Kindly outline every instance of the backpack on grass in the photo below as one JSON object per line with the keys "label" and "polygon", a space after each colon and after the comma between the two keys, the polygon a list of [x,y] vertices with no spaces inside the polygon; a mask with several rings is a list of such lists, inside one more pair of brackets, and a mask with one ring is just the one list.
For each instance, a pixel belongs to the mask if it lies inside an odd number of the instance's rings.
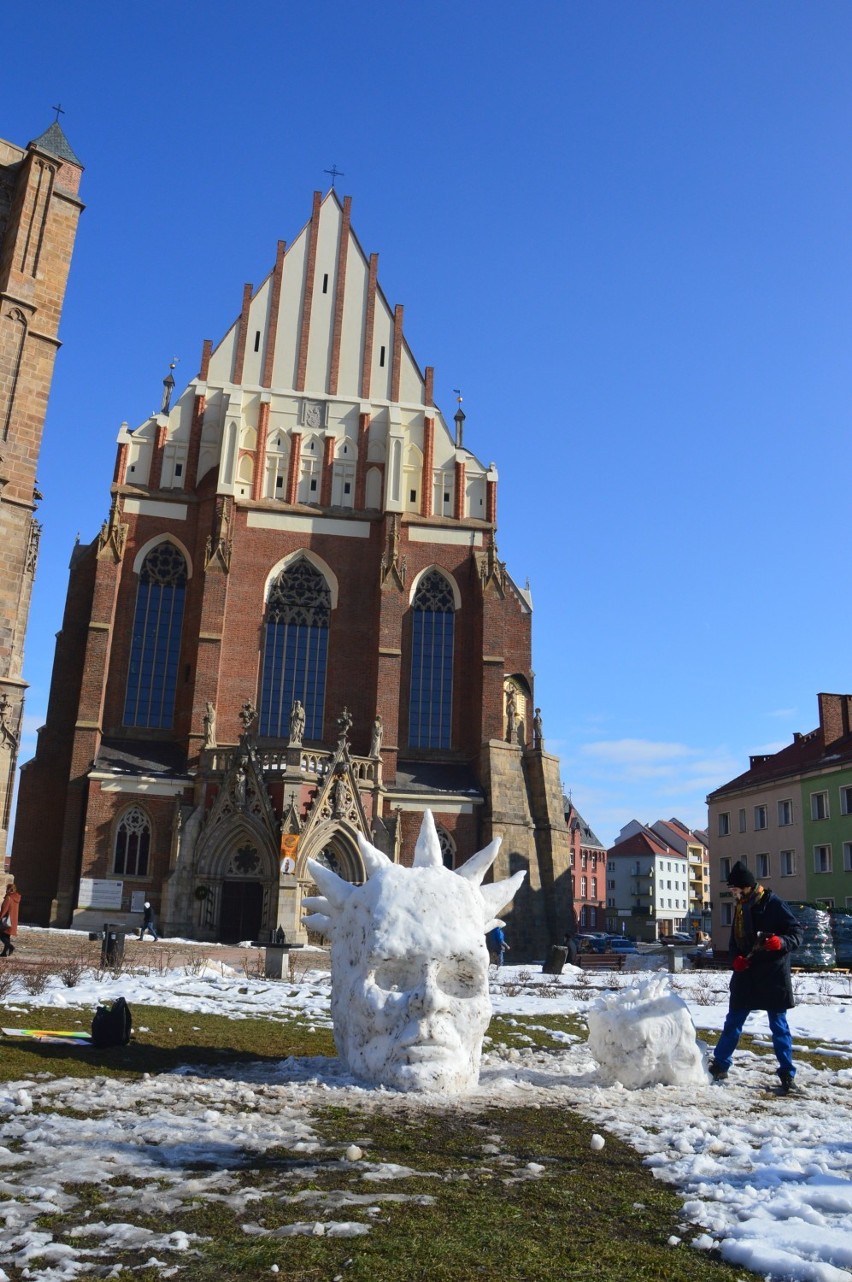
{"label": "backpack on grass", "polygon": [[117,997],[110,1006],[99,1005],[93,1018],[91,1031],[92,1045],[102,1048],[128,1045],[132,1029],[132,1018],[130,1008],[123,997]]}

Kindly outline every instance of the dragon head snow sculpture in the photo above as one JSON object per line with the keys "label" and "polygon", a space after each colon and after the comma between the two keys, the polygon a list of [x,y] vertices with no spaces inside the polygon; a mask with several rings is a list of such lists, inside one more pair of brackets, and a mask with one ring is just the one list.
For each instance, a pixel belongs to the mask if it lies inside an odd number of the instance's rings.
{"label": "dragon head snow sculpture", "polygon": [[398,1089],[461,1092],[477,1085],[482,1042],[491,1014],[485,933],[496,924],[499,911],[511,902],[525,875],[523,871],[506,880],[483,885],[483,878],[499,852],[499,837],[455,871],[445,868],[432,814],[425,811],[411,869],[398,864],[358,836],[368,879],[361,885],[351,884],[311,859],[306,865],[322,895],[306,899],[306,925],[331,939],[332,1015],[337,1050],[353,1074],[369,1083]]}

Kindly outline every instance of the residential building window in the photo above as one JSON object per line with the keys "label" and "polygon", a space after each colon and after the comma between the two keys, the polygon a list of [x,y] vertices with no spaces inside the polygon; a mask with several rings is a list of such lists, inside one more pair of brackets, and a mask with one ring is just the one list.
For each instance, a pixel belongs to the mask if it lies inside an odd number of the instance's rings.
{"label": "residential building window", "polygon": [[848,873],[852,872],[852,841],[843,842],[843,871]]}
{"label": "residential building window", "polygon": [[778,822],[779,826],[787,826],[791,825],[793,821],[792,814],[792,800],[782,800],[777,803],[778,809]]}
{"label": "residential building window", "polygon": [[150,819],[140,807],[134,807],[123,814],[116,832],[113,869],[116,874],[131,877],[145,877],[148,872],[151,832]]}
{"label": "residential building window", "polygon": [[583,851],[581,857],[581,864],[583,869],[586,870],[588,865],[588,856],[587,852]]}
{"label": "residential building window", "polygon": [[754,806],[754,827],[756,831],[767,829],[767,806],[764,804]]}
{"label": "residential building window", "polygon": [[609,880],[607,883],[608,889],[615,890],[616,886],[615,880]]}
{"label": "residential building window", "polygon": [[791,876],[795,874],[795,854],[793,850],[783,850],[779,852],[780,870],[781,877],[787,876]]}
{"label": "residential building window", "polygon": [[298,699],[303,706],[305,719],[303,734],[306,739],[322,739],[331,596],[329,586],[320,571],[305,557],[300,557],[278,575],[270,589],[267,606],[259,719],[259,735],[288,739],[292,704]]}
{"label": "residential building window", "polygon": [[820,897],[818,901],[818,905],[821,909],[828,910],[833,910],[835,906],[835,902],[834,897]]}
{"label": "residential building window", "polygon": [[454,637],[454,599],[451,585],[445,577],[436,570],[431,570],[421,579],[412,603],[412,636],[409,714],[409,744],[418,748],[447,748],[451,747]]}
{"label": "residential building window", "polygon": [[769,854],[758,854],[756,857],[756,864],[755,873],[759,880],[764,880],[770,876],[770,859]]}
{"label": "residential building window", "polygon": [[739,832],[743,833],[747,831],[747,814],[745,808],[740,808],[738,812],[738,824]]}
{"label": "residential building window", "polygon": [[721,812],[718,816],[718,836],[726,836],[730,834],[730,812]]}
{"label": "residential building window", "polygon": [[731,859],[726,857],[721,859],[719,864],[720,882],[723,884],[727,883],[727,879],[730,873],[731,867]]}
{"label": "residential building window", "polygon": [[845,815],[852,815],[852,787],[848,786],[843,786],[840,789],[841,814]]}
{"label": "residential building window", "polygon": [[140,569],[130,647],[130,656],[124,713],[124,725],[150,728],[168,728],[172,727],[187,576],[187,567],[184,557],[173,543],[164,539],[148,553]]}
{"label": "residential building window", "polygon": [[829,815],[828,792],[816,792],[810,794],[811,810],[811,817],[813,821],[829,819]]}
{"label": "residential building window", "polygon": [[724,927],[728,927],[732,925],[733,917],[733,904],[729,902],[725,902],[720,905],[721,913],[721,925]]}
{"label": "residential building window", "polygon": [[831,872],[831,845],[816,845],[814,848],[814,872],[819,874]]}
{"label": "residential building window", "polygon": [[615,898],[611,897],[607,899],[607,908],[616,908],[616,902]]}
{"label": "residential building window", "polygon": [[587,877],[583,876],[581,878],[581,898],[586,899],[587,897]]}
{"label": "residential building window", "polygon": [[593,877],[591,881],[591,897],[596,900],[598,896],[597,887],[597,878]]}

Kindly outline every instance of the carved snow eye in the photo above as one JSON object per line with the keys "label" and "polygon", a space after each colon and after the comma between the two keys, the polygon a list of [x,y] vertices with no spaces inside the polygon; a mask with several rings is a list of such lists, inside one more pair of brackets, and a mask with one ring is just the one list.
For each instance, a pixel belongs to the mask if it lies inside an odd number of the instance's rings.
{"label": "carved snow eye", "polygon": [[474,965],[469,960],[457,957],[452,957],[440,965],[437,977],[438,986],[446,995],[458,998],[468,998],[476,996],[480,993],[482,986],[482,977]]}
{"label": "carved snow eye", "polygon": [[409,959],[405,958],[393,959],[389,958],[381,961],[375,966],[373,973],[374,981],[379,988],[386,992],[407,992],[416,988],[421,976],[421,969]]}

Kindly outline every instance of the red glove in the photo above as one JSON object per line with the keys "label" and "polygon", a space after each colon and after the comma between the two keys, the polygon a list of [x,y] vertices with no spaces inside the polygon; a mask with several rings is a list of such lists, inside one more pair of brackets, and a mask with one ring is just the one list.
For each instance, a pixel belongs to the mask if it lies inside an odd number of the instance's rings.
{"label": "red glove", "polygon": [[750,966],[750,960],[748,957],[737,955],[733,960],[732,967],[735,972],[740,973],[746,971]]}
{"label": "red glove", "polygon": [[779,951],[782,949],[783,945],[781,938],[775,934],[771,934],[764,939],[764,948],[769,951]]}

